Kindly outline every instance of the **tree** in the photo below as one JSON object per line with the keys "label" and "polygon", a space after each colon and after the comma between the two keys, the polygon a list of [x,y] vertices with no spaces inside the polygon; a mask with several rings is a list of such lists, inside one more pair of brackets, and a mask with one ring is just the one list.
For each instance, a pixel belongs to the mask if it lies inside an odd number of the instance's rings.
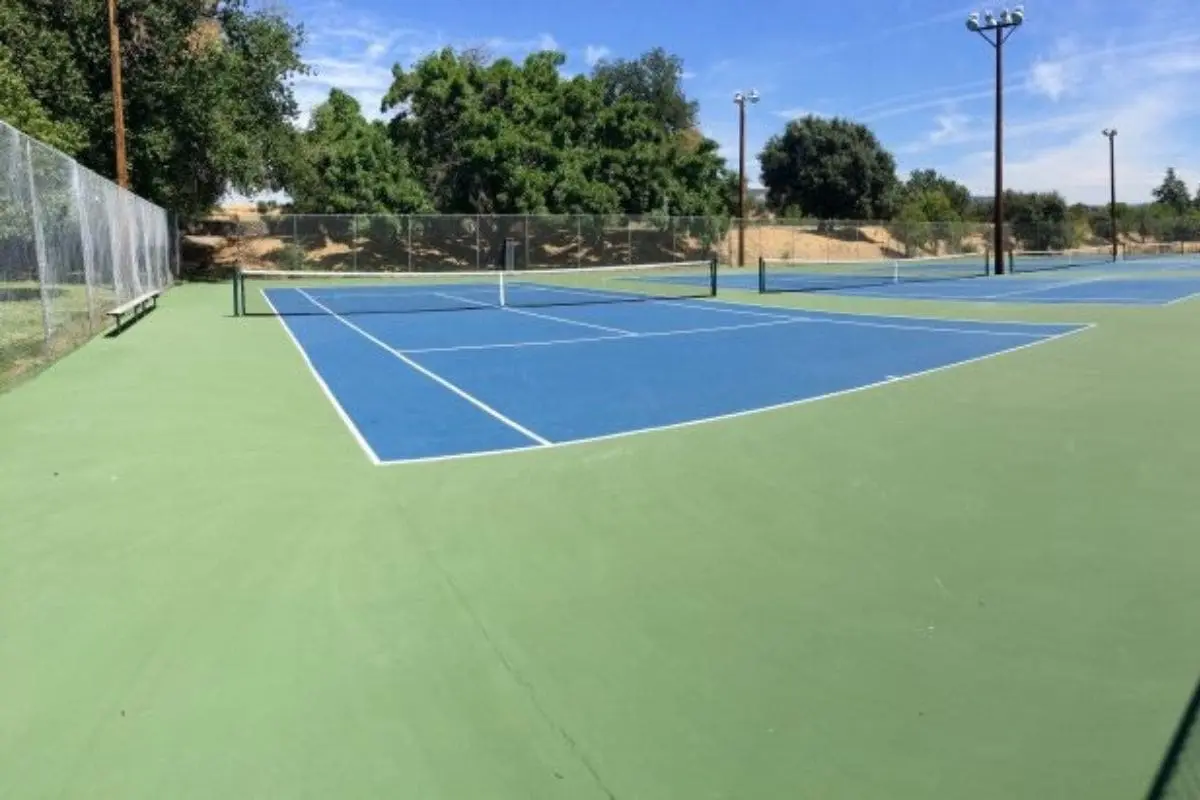
{"label": "tree", "polygon": [[[203,213],[231,187],[247,192],[278,187],[295,147],[295,132],[290,123],[297,113],[288,78],[304,68],[298,54],[302,32],[274,13],[247,11],[247,0],[224,0],[220,4],[195,0],[121,0],[118,23],[121,34],[128,158],[133,191],[184,214]],[[107,21],[103,0],[66,0],[0,5],[0,40],[23,43],[13,54],[13,67],[50,118],[77,125],[85,134],[77,158],[97,172],[111,176],[114,168],[112,98]]]}
{"label": "tree", "polygon": [[71,155],[79,151],[84,146],[84,132],[79,125],[69,122],[61,122],[51,119],[47,111],[32,95],[22,76],[14,68],[9,49],[0,44],[0,118],[32,137]]}
{"label": "tree", "polygon": [[1185,182],[1177,176],[1174,168],[1168,168],[1162,184],[1151,192],[1156,202],[1173,210],[1178,214],[1184,214],[1191,205],[1191,197]]}
{"label": "tree", "polygon": [[602,61],[593,69],[593,79],[600,85],[605,103],[610,105],[625,97],[648,104],[654,108],[654,116],[670,131],[677,132],[695,128],[699,105],[688,99],[682,87],[684,69],[682,60],[660,48],[656,48],[633,60]]}
{"label": "tree", "polygon": [[405,155],[394,147],[382,122],[368,122],[362,115],[359,103],[345,92],[334,89],[327,102],[314,109],[311,127],[301,136],[299,161],[293,168],[289,189],[293,198],[293,210],[304,213],[408,213],[432,210],[422,187],[413,176]]}
{"label": "tree", "polygon": [[1059,193],[1023,193],[1007,191],[1005,195],[1006,220],[1011,236],[1017,240],[1020,248],[1030,250],[1061,250],[1075,245],[1077,234],[1071,221],[1067,202]]}
{"label": "tree", "polygon": [[[692,128],[677,129],[662,118],[659,108],[630,89],[613,90],[613,81],[580,75],[564,81],[558,73],[566,58],[558,52],[534,53],[519,65],[505,58],[490,62],[476,53],[460,53],[448,48],[418,61],[410,70],[393,67],[393,82],[381,109],[398,112],[388,126],[393,145],[409,155],[416,174],[437,210],[449,213],[614,213],[696,215],[718,213],[726,207],[724,189],[727,176],[717,145]],[[657,56],[648,61],[661,66]]]}
{"label": "tree", "polygon": [[972,198],[969,190],[966,186],[940,174],[934,169],[913,170],[904,186],[904,193],[909,194],[918,194],[936,191],[941,193],[946,199],[954,215],[953,219],[963,219],[971,214]]}
{"label": "tree", "polygon": [[886,219],[891,216],[899,187],[892,155],[885,150],[868,127],[841,118],[825,119],[811,115],[789,123],[783,133],[772,137],[759,155],[763,180],[768,190],[768,206],[777,212],[799,205],[806,213],[825,219]]}

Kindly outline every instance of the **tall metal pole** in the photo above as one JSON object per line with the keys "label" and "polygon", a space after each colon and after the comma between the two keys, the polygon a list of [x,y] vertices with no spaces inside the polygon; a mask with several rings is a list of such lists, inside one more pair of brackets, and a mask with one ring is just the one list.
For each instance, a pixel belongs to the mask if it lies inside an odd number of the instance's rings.
{"label": "tall metal pole", "polygon": [[737,206],[738,226],[738,243],[737,266],[741,267],[745,265],[745,218],[747,186],[745,172],[745,153],[746,103],[757,103],[761,97],[755,89],[748,92],[736,92],[733,99],[739,110],[739,141],[738,145],[739,155],[738,177],[739,181]]}
{"label": "tall metal pole", "polygon": [[744,99],[738,103],[739,113],[739,185],[738,208],[738,253],[737,266],[741,267],[745,266],[745,205],[747,188],[745,177],[745,104]]}
{"label": "tall metal pole", "polygon": [[1115,263],[1119,257],[1119,235],[1117,217],[1115,174],[1115,137],[1118,132],[1114,129],[1104,129],[1103,134],[1109,141],[1110,171],[1110,229],[1112,248],[1112,258]]}
{"label": "tall metal pole", "polygon": [[1005,271],[1004,203],[1003,192],[1004,181],[1003,166],[1003,53],[1004,36],[1002,31],[997,31],[995,47],[996,62],[995,71],[995,112],[994,219],[993,258],[996,266],[995,273],[1002,275]]}
{"label": "tall metal pole", "polygon": [[108,13],[110,48],[110,61],[113,91],[113,103],[116,161],[116,178],[119,185],[128,189],[129,182],[126,158],[125,128],[124,119],[122,82],[120,40],[117,21],[116,0],[108,0]]}
{"label": "tall metal pole", "polygon": [[1003,144],[1003,46],[1007,39],[1024,20],[1024,10],[1019,6],[1012,11],[1006,10],[1001,12],[998,19],[991,13],[986,13],[982,22],[978,13],[969,14],[967,21],[968,30],[977,33],[995,49],[995,154],[993,259],[995,274],[1004,274],[1005,267]]}

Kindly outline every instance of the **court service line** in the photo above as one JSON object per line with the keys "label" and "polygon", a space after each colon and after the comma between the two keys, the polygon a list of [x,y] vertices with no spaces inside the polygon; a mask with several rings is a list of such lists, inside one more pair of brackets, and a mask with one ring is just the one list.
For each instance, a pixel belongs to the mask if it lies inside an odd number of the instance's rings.
{"label": "court service line", "polygon": [[388,352],[411,368],[473,405],[485,413],[531,440],[542,446],[550,446],[552,442],[518,423],[443,377],[428,369],[350,321],[344,318],[314,298],[304,289],[296,288],[296,291],[305,297],[311,302],[357,333]]}
{"label": "court service line", "polygon": [[308,354],[286,321],[286,317],[280,313],[264,290],[263,297],[268,305],[279,320],[288,337],[299,352],[303,361],[316,381],[321,391],[332,405],[337,415],[350,431],[353,438],[367,455],[369,460],[377,466],[384,463],[368,442],[351,417],[341,404],[312,362]]}
{"label": "court service line", "polygon": [[1066,281],[1045,282],[1040,286],[984,295],[980,297],[989,299],[1040,293],[1056,289],[1103,281],[1112,279],[1110,275],[1101,275],[1099,276]]}
{"label": "court service line", "polygon": [[496,306],[485,304],[456,295],[442,292],[434,292],[439,296],[471,304],[477,304],[481,307],[496,308],[500,310],[540,319],[578,326],[626,336],[634,336],[634,332],[623,329],[574,320],[545,313],[537,312],[505,305],[501,306]]}
{"label": "court service line", "polygon": [[988,354],[958,361],[841,390],[785,402],[680,422],[558,442],[543,448],[507,448],[481,452],[463,453],[405,459],[395,459],[382,462],[381,466],[411,465],[522,453],[530,450],[544,452],[564,447],[604,442],[646,433],[684,429],[710,423],[727,421],[855,394],[884,386],[892,386],[899,383],[1017,352],[1075,335],[1097,327],[1092,323],[1079,325],[1077,328]]}
{"label": "court service line", "polygon": [[635,339],[657,338],[725,332],[793,324],[805,322],[797,317],[763,322],[724,326],[603,336],[582,337],[567,339],[539,340],[505,343],[492,343],[425,348],[407,349],[401,351],[410,354],[419,354],[504,349],[578,344]]}

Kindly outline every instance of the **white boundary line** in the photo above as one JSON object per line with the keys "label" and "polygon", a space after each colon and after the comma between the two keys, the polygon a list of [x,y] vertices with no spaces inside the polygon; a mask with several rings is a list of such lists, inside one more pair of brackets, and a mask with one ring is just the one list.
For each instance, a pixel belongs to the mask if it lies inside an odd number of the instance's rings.
{"label": "white boundary line", "polygon": [[541,446],[550,446],[552,442],[516,422],[441,376],[424,367],[401,352],[393,348],[363,329],[339,315],[315,299],[303,289],[296,287],[296,291],[343,324],[386,351],[416,371],[475,406],[482,411]]}
{"label": "white boundary line", "polygon": [[[1162,307],[1164,303],[1156,301],[1148,301],[1143,298],[1121,297],[1106,297],[1081,299],[1059,298],[1035,298],[1019,302],[1042,306],[1057,305],[1066,307],[1087,306],[1127,307],[1134,306],[1145,306]],[[995,295],[952,296],[948,295],[904,293],[894,294],[859,290],[839,295],[841,297],[864,297],[900,301],[923,301],[953,303],[985,303],[994,302]],[[1075,324],[1081,323],[1036,323],[1025,321],[1005,321],[998,321],[1008,325],[1018,324],[1035,325]],[[911,318],[902,316],[898,318]]]}
{"label": "white boundary line", "polygon": [[[492,305],[453,294],[441,291],[432,293],[438,296],[469,304],[484,309],[494,309],[509,312],[540,319],[551,321],[618,334],[622,336],[631,336],[636,335],[632,331],[563,318],[548,314],[530,311],[505,305]],[[416,352],[412,350],[404,350],[404,352]]]}
{"label": "white boundary line", "polygon": [[1162,305],[1169,306],[1176,305],[1176,304],[1188,301],[1200,296],[1200,291],[1170,300]]}
{"label": "white boundary line", "polygon": [[304,363],[316,381],[321,390],[332,405],[338,416],[350,431],[354,439],[366,454],[371,462],[377,466],[384,463],[391,463],[382,461],[353,421],[315,367],[306,351],[287,323],[284,315],[280,314],[270,298],[263,292],[264,299],[278,318],[283,329],[298,351]]}
{"label": "white boundary line", "polygon": [[696,335],[802,323],[802,319],[780,319],[771,321],[709,328],[701,328],[604,336],[582,337],[570,339],[541,340],[507,343],[496,343],[408,349],[401,351],[410,354],[419,354],[501,349],[580,344],[631,339],[671,337],[685,335]]}
{"label": "white boundary line", "polygon": [[992,353],[900,376],[889,377],[879,381],[821,395],[750,409],[660,426],[655,426],[592,437],[560,442],[541,448],[511,448],[481,452],[455,454],[422,458],[389,460],[381,462],[380,466],[392,466],[430,463],[526,452],[533,450],[541,451],[618,439],[645,433],[681,429],[714,422],[730,420],[807,404],[827,399],[846,396],[975,363],[1037,346],[1078,334],[1096,327],[1093,322],[1065,332]]}
{"label": "white boundary line", "polygon": [[[770,315],[775,317],[794,318],[795,314],[815,314],[839,317],[871,317],[880,319],[911,320],[936,323],[955,322],[989,325],[1048,327],[1046,326],[1074,326],[1085,324],[1077,321],[1039,322],[1006,319],[998,320],[913,315],[855,311],[841,311],[789,305],[775,305],[743,300],[683,300],[665,301],[673,303],[687,303],[689,308],[704,308],[715,311],[723,304],[765,309],[777,309],[783,312],[791,312],[792,316],[786,316],[782,313]],[[838,297],[876,296],[894,300],[902,300],[914,297],[910,295],[884,294],[867,294],[856,291],[854,295],[834,295]],[[805,297],[816,293],[785,293],[784,296]],[[954,298],[937,296],[930,299],[953,302]],[[754,314],[754,312],[724,309],[736,313]]]}
{"label": "white boundary line", "polygon": [[1095,277],[1084,278],[1068,281],[1062,281],[1044,282],[1045,285],[986,295],[984,297],[990,299],[1038,293],[1056,289],[1097,282],[1111,280],[1110,276],[1104,275]]}

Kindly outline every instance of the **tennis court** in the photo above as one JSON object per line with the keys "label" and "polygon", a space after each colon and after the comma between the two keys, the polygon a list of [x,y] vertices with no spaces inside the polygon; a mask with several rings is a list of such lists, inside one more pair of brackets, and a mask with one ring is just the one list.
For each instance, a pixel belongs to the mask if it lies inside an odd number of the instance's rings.
{"label": "tennis court", "polygon": [[244,279],[234,316],[228,283],[173,287],[156,310],[115,338],[98,337],[0,399],[0,539],[1,661],[0,796],[8,797],[750,797],[1141,797],[1152,781],[1196,679],[1195,463],[1200,462],[1200,323],[1190,303],[1155,309],[929,303],[921,312],[835,292],[712,293],[709,266],[696,264],[594,273],[387,276],[260,275]]}
{"label": "tennis court", "polygon": [[[247,304],[278,315],[347,426],[373,461],[384,463],[541,448],[734,417],[872,387],[1026,347],[1083,330],[1077,325],[952,321],[770,309],[701,300],[697,281],[662,280],[688,273],[687,266],[665,265],[614,269],[487,274],[322,276],[290,274],[252,275],[242,291]],[[716,268],[700,263],[692,268],[699,280]],[[651,287],[645,295],[628,287]]]}
{"label": "tennis court", "polygon": [[943,256],[836,262],[809,262],[790,260],[762,260],[757,275],[746,272],[725,277],[723,287],[764,292],[825,292],[865,297],[997,303],[1067,305],[1162,306],[1183,302],[1200,295],[1200,258],[1195,255],[1163,255],[1127,256],[1114,262],[1108,249],[1096,248],[1072,251],[1016,252],[1005,255],[1006,275],[996,275],[986,255]]}

